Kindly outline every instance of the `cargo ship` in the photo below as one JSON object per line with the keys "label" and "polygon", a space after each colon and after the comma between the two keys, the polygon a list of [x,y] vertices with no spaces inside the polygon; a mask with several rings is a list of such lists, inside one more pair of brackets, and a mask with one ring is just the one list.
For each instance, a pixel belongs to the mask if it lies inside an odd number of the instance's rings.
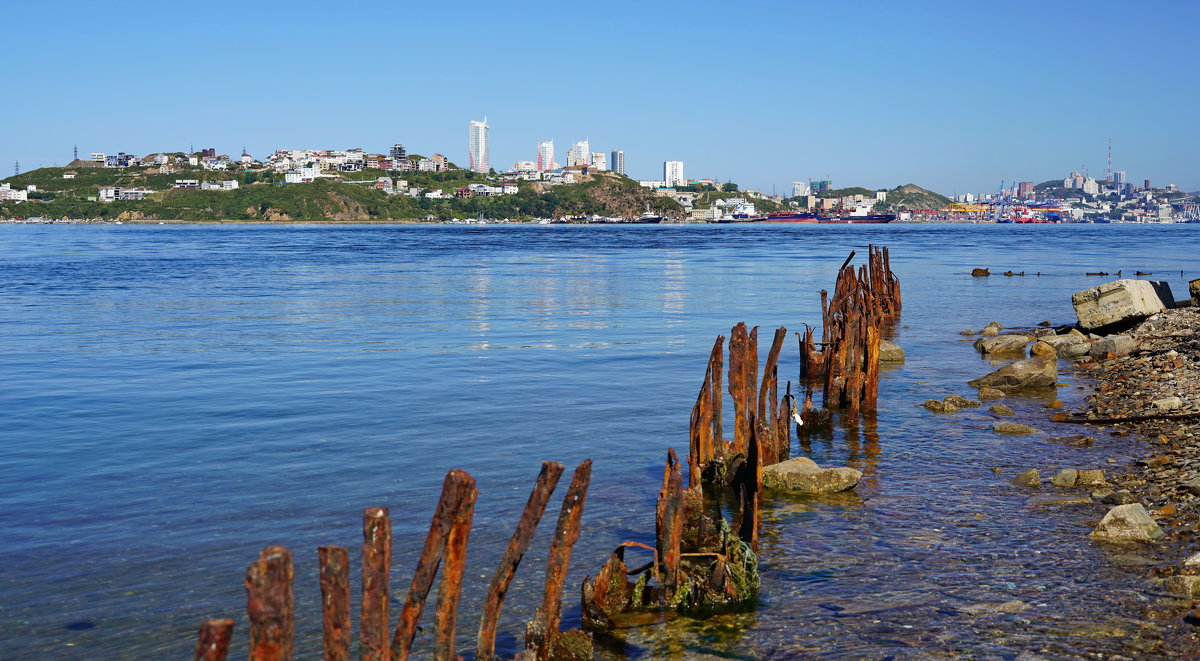
{"label": "cargo ship", "polygon": [[810,212],[788,211],[783,211],[769,214],[753,219],[754,222],[779,223],[818,223],[818,218],[817,214]]}
{"label": "cargo ship", "polygon": [[866,214],[862,215],[832,216],[826,217],[818,216],[816,221],[820,223],[829,224],[837,223],[842,224],[873,224],[888,223],[893,221],[897,218],[895,214]]}

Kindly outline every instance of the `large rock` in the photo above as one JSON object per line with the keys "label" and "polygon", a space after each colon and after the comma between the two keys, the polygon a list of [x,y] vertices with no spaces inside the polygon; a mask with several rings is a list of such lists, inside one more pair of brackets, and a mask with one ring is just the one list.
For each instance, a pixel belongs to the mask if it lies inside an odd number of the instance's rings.
{"label": "large rock", "polygon": [[1111,353],[1115,356],[1125,356],[1132,352],[1136,346],[1136,342],[1132,337],[1124,335],[1111,335],[1095,341],[1090,346],[1088,352],[1091,357],[1100,360],[1105,359],[1107,355]]}
{"label": "large rock", "polygon": [[1071,297],[1080,325],[1083,330],[1092,330],[1116,325],[1133,323],[1172,306],[1174,301],[1167,283],[1130,279],[1121,279],[1076,293]]}
{"label": "large rock", "polygon": [[905,361],[905,353],[903,349],[893,342],[886,340],[880,340],[880,351],[879,358],[880,362],[896,363]]}
{"label": "large rock", "polygon": [[1105,515],[1090,536],[1104,541],[1123,542],[1152,542],[1162,537],[1166,534],[1149,515],[1141,503],[1133,503],[1114,507]]}
{"label": "large rock", "polygon": [[763,468],[763,483],[766,488],[805,493],[832,493],[844,491],[853,488],[861,480],[862,472],[847,467],[821,468],[814,462],[806,457],[797,457],[792,459],[771,465]]}
{"label": "large rock", "polygon": [[1027,335],[1000,335],[993,337],[982,337],[976,340],[973,345],[975,349],[983,354],[1001,354],[1024,355],[1026,347],[1032,339]]}
{"label": "large rock", "polygon": [[1041,338],[1040,342],[1044,343],[1050,346],[1056,353],[1067,347],[1080,344],[1084,342],[1084,337],[1079,333],[1050,336]]}
{"label": "large rock", "polygon": [[974,388],[992,388],[1007,392],[1014,392],[1026,389],[1052,387],[1057,381],[1057,364],[1054,356],[1038,356],[1015,361],[998,369],[991,373],[967,383]]}
{"label": "large rock", "polygon": [[1200,306],[1200,279],[1189,281],[1189,293],[1193,306]]}

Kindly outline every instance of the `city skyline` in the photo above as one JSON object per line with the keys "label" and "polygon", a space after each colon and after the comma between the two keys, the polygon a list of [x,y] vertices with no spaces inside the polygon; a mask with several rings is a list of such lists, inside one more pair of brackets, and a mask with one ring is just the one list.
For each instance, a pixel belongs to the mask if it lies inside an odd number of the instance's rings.
{"label": "city skyline", "polygon": [[[149,153],[203,144],[260,154],[282,145],[363,148],[382,152],[398,141],[414,153],[444,153],[457,162],[468,162],[461,125],[486,113],[492,128],[487,158],[491,167],[533,159],[530,146],[553,135],[567,145],[582,135],[603,151],[620,145],[632,178],[656,178],[664,160],[683,160],[692,174],[766,190],[788,191],[793,181],[831,178],[840,185],[888,188],[911,182],[948,195],[994,190],[1000,181],[1055,179],[1082,169],[1101,179],[1111,139],[1113,170],[1190,190],[1199,190],[1200,130],[1189,117],[1197,93],[1180,82],[1194,79],[1198,65],[1187,51],[1188,31],[1200,8],[1152,0],[1133,9],[1116,2],[1041,4],[1021,1],[996,9],[945,2],[919,2],[901,6],[863,1],[839,6],[757,1],[732,16],[714,4],[690,5],[689,10],[624,3],[531,10],[478,6],[475,19],[488,26],[475,49],[410,48],[400,68],[381,66],[395,49],[388,25],[401,22],[423,41],[458,33],[461,16],[445,8],[417,6],[380,8],[367,18],[342,11],[316,21],[304,2],[239,6],[238,19],[252,39],[227,49],[226,16],[140,2],[117,14],[89,4],[67,2],[52,22],[34,5],[8,7],[13,72],[39,93],[0,107],[0,167],[26,170],[69,162],[71,149]],[[575,26],[624,34],[632,47],[539,70],[539,89],[576,89],[585,95],[556,103],[532,103],[510,77],[491,72],[494,56],[540,35]],[[256,36],[287,29],[299,44],[336,30],[361,40],[364,58],[351,69],[333,59],[268,56],[269,77],[245,53],[257,48]],[[109,76],[78,77],[77,62],[117,73],[128,67],[129,52],[92,48],[95,34],[137,35],[134,54],[171,53],[182,43],[203,43],[207,66],[181,73],[170,58],[139,57],[139,75],[113,85]],[[681,66],[664,70],[644,64],[662,59],[666,48],[654,36],[664,24],[684,35],[671,59]],[[431,71],[476,71],[472,85],[457,86]],[[1088,57],[1112,39],[1121,39],[1122,57]],[[712,43],[736,45],[714,59]],[[1130,17],[1142,19],[1149,27],[1132,29]],[[799,63],[800,85],[788,80]],[[800,54],[790,47],[799,38],[805,46]]]}

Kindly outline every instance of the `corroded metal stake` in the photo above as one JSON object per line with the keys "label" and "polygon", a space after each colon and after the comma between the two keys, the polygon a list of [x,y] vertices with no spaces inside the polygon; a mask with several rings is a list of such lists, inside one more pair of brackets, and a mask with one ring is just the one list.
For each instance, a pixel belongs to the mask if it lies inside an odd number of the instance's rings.
{"label": "corroded metal stake", "polygon": [[194,661],[225,661],[235,621],[231,619],[210,619],[203,622],[200,629],[194,656]]}
{"label": "corroded metal stake", "polygon": [[403,661],[407,659],[424,603],[437,572],[448,538],[463,505],[468,499],[474,503],[474,479],[464,471],[453,469],[447,473],[437,507],[403,607],[391,645],[391,658],[395,661]]}
{"label": "corroded metal stake", "polygon": [[286,661],[292,659],[294,631],[294,605],[292,591],[292,584],[294,572],[292,557],[288,549],[278,546],[269,546],[261,552],[258,559],[249,566],[244,583],[247,594],[247,611],[250,623],[250,638],[249,661]]}
{"label": "corroded metal stake", "polygon": [[564,469],[563,465],[557,462],[544,461],[533,490],[530,495],[516,529],[511,538],[491,583],[483,608],[475,655],[476,661],[491,661],[494,656],[496,630],[506,593],[520,563],[534,537],[539,521]]}
{"label": "corroded metal stake", "polygon": [[360,613],[360,660],[365,661],[389,661],[390,657],[387,645],[387,637],[389,630],[389,604],[388,595],[392,537],[388,509],[373,507],[364,510],[363,518],[362,573],[362,599]]}
{"label": "corroded metal stake", "polygon": [[350,661],[351,631],[349,567],[348,549],[340,546],[322,546],[318,548],[319,579],[322,596],[322,635],[324,655],[324,661]]}
{"label": "corroded metal stake", "polygon": [[578,541],[580,522],[585,503],[592,462],[589,458],[578,466],[563,501],[547,563],[545,587],[541,604],[537,609],[533,620],[528,623],[525,644],[526,649],[535,651],[538,659],[549,659],[552,642],[558,633],[561,615],[562,593],[566,578],[573,546]]}
{"label": "corroded metal stake", "polygon": [[457,612],[462,586],[462,578],[465,570],[467,545],[471,527],[477,491],[472,480],[455,514],[445,543],[444,558],[435,615],[435,641],[434,658],[438,661],[455,661],[454,646]]}

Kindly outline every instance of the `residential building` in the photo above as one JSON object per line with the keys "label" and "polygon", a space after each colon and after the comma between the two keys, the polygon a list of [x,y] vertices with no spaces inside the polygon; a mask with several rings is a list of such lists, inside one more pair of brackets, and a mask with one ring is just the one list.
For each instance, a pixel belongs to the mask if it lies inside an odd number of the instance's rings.
{"label": "residential building", "polygon": [[120,167],[129,167],[136,164],[138,161],[135,155],[122,153],[115,155],[107,155],[104,161],[105,167],[115,168]]}
{"label": "residential building", "polygon": [[391,148],[389,154],[393,162],[400,162],[406,160],[407,156],[405,147],[401,144],[394,144]]}
{"label": "residential building", "polygon": [[887,191],[881,191],[875,191],[875,200],[878,202],[886,202],[887,198]]}
{"label": "residential building", "polygon": [[126,189],[119,187],[107,187],[99,189],[99,201],[104,202],[110,202],[116,200],[142,200],[148,195],[156,192],[148,189]]}
{"label": "residential building", "polygon": [[188,179],[186,180],[176,180],[172,188],[175,189],[182,189],[187,190],[200,188],[200,180]]}
{"label": "residential building", "polygon": [[590,157],[591,155],[589,142],[586,138],[585,140],[574,142],[568,153],[567,164],[568,167],[580,165],[590,165]]}
{"label": "residential building", "polygon": [[490,169],[489,138],[489,128],[486,116],[483,121],[471,121],[469,128],[469,169],[476,172],[488,173]]}
{"label": "residential building", "polygon": [[684,165],[682,161],[666,161],[664,164],[664,180],[666,188],[685,184],[686,180],[684,176]]}
{"label": "residential building", "polygon": [[[441,172],[448,171],[450,168],[450,163],[447,157],[443,155],[435,153],[431,158],[434,166],[434,171]],[[485,161],[484,169],[485,173],[491,167]],[[485,157],[486,155],[486,149],[485,151]]]}
{"label": "residential building", "polygon": [[215,148],[209,148],[201,150],[199,154],[200,158],[216,158],[217,154]]}
{"label": "residential building", "polygon": [[625,161],[624,152],[621,150],[613,150],[610,155],[609,169],[619,174],[625,175]]}
{"label": "residential building", "polygon": [[235,180],[226,180],[222,181],[205,181],[200,184],[200,190],[219,191],[235,190],[239,187],[239,183]]}
{"label": "residential building", "polygon": [[811,186],[806,182],[792,182],[792,197],[803,197],[809,195],[811,192]]}
{"label": "residential building", "polygon": [[1094,179],[1088,176],[1080,187],[1084,193],[1091,195],[1097,195],[1099,192],[1099,187],[1097,181]]}
{"label": "residential building", "polygon": [[599,171],[603,171],[609,169],[606,160],[606,155],[602,152],[593,152],[591,155],[591,164],[593,168]]}
{"label": "residential building", "polygon": [[12,189],[10,184],[4,183],[0,185],[0,201],[22,202],[28,200],[28,191]]}
{"label": "residential building", "polygon": [[536,172],[538,169],[538,164],[532,161],[518,161],[513,164],[512,170],[515,172]]}
{"label": "residential building", "polygon": [[1017,196],[1022,199],[1027,199],[1033,196],[1034,192],[1034,182],[1019,182],[1017,186]]}
{"label": "residential building", "polygon": [[1113,184],[1117,186],[1119,190],[1121,186],[1127,182],[1127,175],[1126,171],[1122,171],[1118,170],[1113,173]]}
{"label": "residential building", "polygon": [[105,163],[107,157],[105,153],[90,153],[90,161],[97,163]]}
{"label": "residential building", "polygon": [[78,174],[74,171],[67,171],[62,174],[62,179],[74,179]]}
{"label": "residential building", "polygon": [[554,144],[553,140],[538,142],[537,147],[537,171],[541,172],[550,170],[557,169],[557,164],[554,160]]}

